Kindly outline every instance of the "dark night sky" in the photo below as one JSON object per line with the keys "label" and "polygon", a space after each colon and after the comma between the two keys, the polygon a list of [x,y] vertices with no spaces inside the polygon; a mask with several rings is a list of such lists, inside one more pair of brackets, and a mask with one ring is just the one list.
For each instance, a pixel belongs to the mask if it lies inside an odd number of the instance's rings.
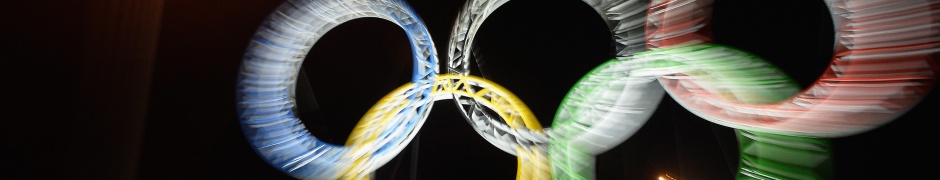
{"label": "dark night sky", "polygon": [[[45,156],[58,153],[52,140],[71,146],[87,145],[91,154],[102,155],[86,139],[72,136],[86,131],[87,123],[97,124],[94,137],[109,140],[137,134],[139,146],[109,144],[119,149],[106,152],[133,155],[136,166],[124,168],[136,170],[136,179],[293,179],[265,164],[252,150],[242,135],[236,116],[234,100],[236,72],[249,39],[259,24],[281,1],[261,0],[239,1],[206,0],[202,1],[164,0],[161,8],[158,37],[146,97],[138,100],[145,103],[141,130],[127,133],[109,120],[84,116],[80,107],[67,113],[33,117],[46,111],[32,108],[47,102],[64,101],[50,107],[64,109],[83,106],[96,99],[116,98],[105,95],[67,92],[88,89],[87,78],[77,81],[68,77],[88,72],[71,70],[68,65],[94,66],[90,60],[70,61],[67,54],[33,55],[43,49],[52,49],[79,43],[73,36],[84,36],[95,28],[48,37],[42,34],[57,33],[49,28],[88,26],[66,20],[70,13],[42,13],[69,9],[64,4],[51,7],[24,3],[23,7],[37,7],[34,11],[13,11],[9,14],[43,15],[4,21],[1,29],[24,28],[20,30],[3,30],[19,38],[4,41],[0,61],[24,59],[9,66],[37,67],[48,61],[62,64],[43,74],[24,70],[6,72],[3,76],[21,78],[13,82],[35,85],[38,80],[56,84],[38,84],[38,91],[3,88],[3,101],[28,102],[29,107],[16,107],[3,114],[20,114],[0,131],[15,136],[3,136],[4,150],[0,162],[0,179],[51,179],[93,177],[114,177],[100,174],[114,173],[96,166],[118,161],[101,155],[101,161],[78,154]],[[592,68],[613,57],[606,27],[594,11],[579,1],[510,1],[489,17],[478,34],[479,51],[475,55],[484,59],[487,68],[481,74],[509,89],[526,103],[547,127],[559,103],[574,82]],[[404,31],[390,22],[375,18],[352,20],[333,29],[313,47],[303,66],[316,97],[300,97],[302,119],[313,134],[329,142],[341,143],[364,112],[377,100],[393,89],[407,82],[411,72],[410,52]],[[654,179],[663,173],[681,179],[732,179],[737,165],[737,147],[732,129],[716,125],[697,117],[666,97],[647,124],[624,143],[598,157],[597,179]],[[741,48],[771,61],[806,87],[824,71],[832,54],[832,27],[823,2],[719,0],[714,5],[712,26],[715,42]],[[452,101],[438,101],[418,137],[396,158],[376,172],[377,179],[510,179],[515,177],[516,158],[487,143],[462,119]],[[932,168],[918,164],[935,162],[937,134],[933,128],[938,95],[934,92],[918,106],[892,123],[859,135],[833,139],[836,177],[840,179],[876,179],[929,176]],[[465,0],[411,0],[411,4],[427,25],[437,48],[439,58],[445,59],[453,19]],[[65,53],[89,54],[87,48],[61,50]],[[81,14],[89,6],[76,6],[79,10],[65,11]],[[123,67],[113,65],[102,71],[115,71]],[[54,164],[64,160],[73,162],[64,167]],[[49,45],[62,37],[65,45]],[[90,87],[107,88],[111,86],[100,83]],[[107,111],[96,111],[99,115],[118,114]],[[67,123],[58,123],[57,119],[76,119]],[[33,121],[21,121],[17,119],[41,119]],[[17,26],[4,23],[26,23]],[[30,28],[46,29],[33,32]]]}

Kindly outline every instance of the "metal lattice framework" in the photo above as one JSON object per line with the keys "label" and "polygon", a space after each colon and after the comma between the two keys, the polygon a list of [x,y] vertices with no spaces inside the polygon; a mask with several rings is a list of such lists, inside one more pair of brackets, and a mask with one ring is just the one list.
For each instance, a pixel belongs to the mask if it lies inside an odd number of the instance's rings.
{"label": "metal lattice framework", "polygon": [[[552,126],[551,150],[550,155],[553,160],[553,176],[562,177],[557,173],[566,172],[570,178],[577,178],[586,174],[590,177],[593,172],[593,156],[613,147],[625,140],[641,126],[652,112],[617,109],[625,106],[615,103],[624,103],[635,97],[620,96],[615,92],[618,85],[613,83],[623,83],[630,80],[606,79],[601,82],[589,80],[584,80],[581,88],[572,89],[573,96],[583,95],[587,97],[564,102],[559,112],[560,118],[556,118]],[[644,39],[644,31],[645,15],[648,5],[647,1],[607,1],[585,0],[584,2],[594,8],[607,25],[612,35],[612,40],[615,44],[615,50],[618,57],[628,57],[637,52],[645,50]],[[448,73],[468,75],[470,71],[470,61],[474,61],[469,54],[477,31],[488,16],[509,0],[472,0],[467,2],[458,14],[449,45],[447,69]],[[458,106],[472,125],[476,122],[500,122],[473,102],[458,101]],[[487,140],[510,154],[517,154],[509,148],[519,139],[499,139],[483,135]],[[634,116],[637,122],[623,121],[613,119],[625,116]],[[658,106],[658,98],[650,101],[650,106]],[[524,130],[516,130],[518,134],[533,134]],[[588,151],[578,148],[564,148],[584,145]],[[483,132],[485,128],[474,126],[479,132]],[[525,139],[526,142],[540,141],[535,139]],[[596,93],[591,96],[585,93]],[[602,108],[608,106],[618,108]],[[546,144],[536,144],[540,146],[546,146]]]}
{"label": "metal lattice framework", "polygon": [[[521,165],[518,171],[518,179],[543,179],[547,177],[551,177],[548,158],[544,146],[538,145],[547,143],[547,137],[541,130],[541,126],[524,103],[509,91],[497,84],[479,77],[471,76],[441,75],[436,78],[431,96],[434,101],[443,100],[450,100],[456,95],[460,100],[477,102],[499,116],[495,119],[505,120],[502,122],[495,123],[482,121],[490,119],[479,119],[481,134],[498,138],[519,140],[513,145]],[[396,113],[413,106],[409,97],[418,89],[427,89],[410,83],[400,87],[378,101],[365,115],[356,126],[346,145],[358,149],[368,149],[360,152],[368,153],[373,152],[380,153],[384,150],[370,146],[383,143],[374,143],[386,136],[395,136],[384,129],[408,127],[399,122],[403,119],[407,119],[418,114],[406,114]],[[385,162],[371,160],[368,155],[355,155],[360,158],[352,169],[347,174],[357,179],[365,178],[370,172]],[[517,137],[537,138],[537,142],[523,141]],[[521,132],[532,132],[536,134],[518,134]],[[516,131],[524,128],[528,131]]]}

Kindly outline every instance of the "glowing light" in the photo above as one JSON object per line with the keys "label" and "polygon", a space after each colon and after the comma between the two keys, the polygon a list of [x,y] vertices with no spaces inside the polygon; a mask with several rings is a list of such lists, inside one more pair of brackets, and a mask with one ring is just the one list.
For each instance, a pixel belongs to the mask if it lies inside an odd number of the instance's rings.
{"label": "glowing light", "polygon": [[[257,31],[249,45],[240,69],[237,87],[237,106],[244,134],[259,155],[272,166],[294,177],[304,179],[355,179],[366,178],[377,168],[391,160],[416,135],[414,130],[421,127],[430,108],[431,84],[437,74],[437,61],[435,49],[427,31],[420,19],[407,4],[399,0],[377,1],[337,1],[289,0],[278,8]],[[412,81],[415,87],[394,92],[391,96],[407,95],[406,100],[395,106],[397,111],[389,114],[394,120],[382,121],[384,116],[371,116],[363,118],[386,123],[375,130],[382,135],[358,139],[345,146],[326,143],[312,136],[294,114],[294,86],[301,63],[310,47],[326,32],[344,22],[362,17],[375,17],[388,20],[401,26],[411,39],[415,64]]]}
{"label": "glowing light", "polygon": [[[827,138],[848,136],[875,128],[891,121],[916,104],[933,84],[938,70],[931,58],[940,51],[936,1],[877,1],[878,6],[854,1],[826,1],[836,22],[839,39],[830,69],[811,87],[802,91],[787,75],[759,57],[731,47],[712,44],[709,36],[700,32],[706,27],[712,0],[587,1],[604,19],[614,36],[617,57],[597,66],[575,84],[560,106],[551,127],[544,129],[520,99],[494,82],[469,75],[469,52],[476,31],[488,15],[508,0],[469,0],[458,16],[450,44],[447,75],[439,75],[434,45],[420,19],[406,3],[400,0],[376,1],[338,1],[292,0],[286,2],[263,23],[250,43],[240,70],[237,91],[239,117],[246,137],[261,157],[276,168],[294,177],[306,179],[369,179],[372,172],[400,152],[422,126],[435,100],[454,99],[466,119],[487,141],[518,158],[517,179],[594,179],[595,156],[616,146],[631,136],[647,121],[665,93],[693,113],[711,122],[738,129],[742,155],[738,178],[805,179],[828,178],[813,171],[828,171],[830,147]],[[372,107],[359,122],[345,146],[325,143],[310,135],[293,111],[293,89],[297,72],[306,52],[323,34],[343,22],[362,17],[379,17],[400,25],[411,39],[415,64],[412,81],[391,92]],[[878,17],[898,17],[904,20],[880,21]]]}
{"label": "glowing light", "polygon": [[[827,138],[849,136],[876,128],[893,120],[918,103],[934,84],[938,70],[932,59],[940,50],[940,31],[925,29],[925,27],[938,27],[936,1],[827,1],[837,31],[836,52],[829,69],[809,88],[802,91],[785,74],[766,64],[729,64],[728,68],[718,69],[699,65],[706,64],[724,63],[728,56],[715,53],[672,52],[663,56],[677,56],[661,63],[669,71],[659,71],[657,77],[670,96],[691,112],[709,121],[737,129],[741,151],[738,179],[830,179],[832,174],[831,146]],[[698,18],[708,7],[693,9],[685,4],[696,3],[710,4],[712,1],[677,1],[664,1],[654,9],[663,9],[649,15],[647,40],[651,49],[687,48],[691,44],[710,42],[710,37],[689,31],[687,27],[697,27],[708,18]],[[897,17],[905,20],[883,21],[884,17]],[[682,65],[696,64],[687,68]]]}
{"label": "glowing light", "polygon": [[[652,83],[654,79],[625,78],[623,71],[616,70],[614,66],[601,65],[584,76],[572,89],[559,108],[551,127],[547,129],[550,143],[534,144],[547,149],[551,159],[552,177],[562,179],[594,179],[594,168],[595,156],[616,146],[635,133],[654,111],[638,110],[657,106],[662,96],[663,91],[660,86]],[[615,53],[620,57],[628,57],[646,49],[643,41],[644,33],[634,33],[642,31],[645,19],[644,14],[650,2],[646,1],[616,0],[583,0],[592,7],[607,24],[616,45]],[[471,49],[477,32],[488,16],[509,0],[469,0],[458,14],[449,44],[447,69],[448,73],[468,75],[470,71]],[[485,111],[472,101],[456,101],[464,114],[478,132],[490,131],[484,127],[477,127],[474,122],[501,122],[494,116],[487,116]],[[517,153],[506,147],[517,146],[515,142],[493,143],[511,155]],[[643,96],[625,93],[635,91],[651,92]],[[517,140],[535,142],[529,137],[517,137],[509,141]],[[635,89],[622,90],[631,83]],[[487,140],[491,142],[502,141],[498,139]]]}

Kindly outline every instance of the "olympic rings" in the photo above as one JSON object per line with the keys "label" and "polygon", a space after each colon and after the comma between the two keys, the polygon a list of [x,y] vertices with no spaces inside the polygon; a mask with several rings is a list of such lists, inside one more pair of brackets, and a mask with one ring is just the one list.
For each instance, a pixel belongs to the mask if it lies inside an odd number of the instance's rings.
{"label": "olympic rings", "polygon": [[[937,1],[888,1],[882,2],[826,1],[832,12],[840,40],[836,45],[837,52],[829,69],[814,86],[794,97],[786,99],[800,90],[787,76],[760,58],[729,47],[708,44],[708,36],[699,32],[708,21],[711,0],[689,0],[619,1],[584,0],[604,18],[613,35],[617,57],[593,69],[575,85],[561,105],[550,129],[543,129],[522,101],[497,84],[469,75],[469,52],[475,33],[488,15],[509,0],[469,0],[458,16],[450,42],[448,71],[457,75],[438,75],[436,52],[426,29],[414,11],[404,1],[340,1],[290,0],[276,10],[257,32],[246,53],[239,75],[237,103],[243,130],[255,150],[273,166],[297,178],[330,179],[362,179],[400,152],[421,127],[435,100],[454,99],[466,119],[485,139],[504,151],[518,156],[520,165],[516,179],[539,179],[550,178],[593,179],[594,156],[622,143],[646,122],[665,92],[693,113],[715,123],[742,130],[739,134],[751,137],[773,135],[821,137],[841,137],[864,132],[889,122],[917,103],[934,83],[938,69],[932,59],[940,49]],[[310,135],[293,111],[294,103],[293,88],[302,59],[320,36],[341,23],[360,17],[377,17],[391,21],[404,28],[411,41],[415,64],[412,82],[393,91],[372,107],[359,123],[345,146],[327,144]],[[483,109],[492,109],[499,117],[492,116]],[[880,20],[886,17],[895,17],[894,21]]]}
{"label": "olympic rings", "polygon": [[[241,67],[237,89],[238,110],[244,132],[248,140],[262,158],[280,170],[297,178],[336,179],[345,174],[367,174],[396,156],[415,135],[415,130],[422,125],[431,106],[431,85],[438,74],[436,52],[428,32],[420,19],[408,5],[400,0],[380,1],[336,1],[290,0],[280,6],[260,27],[249,45]],[[305,55],[318,39],[331,29],[346,21],[364,17],[375,17],[388,20],[402,27],[410,39],[414,56],[413,83],[415,88],[394,92],[400,94],[407,94],[405,103],[398,104],[392,120],[376,131],[381,135],[373,135],[368,138],[351,138],[347,147],[325,143],[312,136],[294,114],[294,87],[299,69]],[[363,119],[368,123],[383,119]],[[354,133],[354,137],[365,136]]]}

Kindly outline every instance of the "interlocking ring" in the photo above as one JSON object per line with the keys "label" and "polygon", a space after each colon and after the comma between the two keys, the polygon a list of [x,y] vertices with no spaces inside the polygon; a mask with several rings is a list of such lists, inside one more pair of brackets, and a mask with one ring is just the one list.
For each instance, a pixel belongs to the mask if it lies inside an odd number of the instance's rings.
{"label": "interlocking ring", "polygon": [[[832,179],[831,147],[827,138],[848,136],[871,130],[894,120],[922,100],[933,86],[939,71],[934,60],[940,48],[938,1],[931,0],[889,1],[870,1],[828,0],[824,3],[829,7],[836,31],[835,54],[827,71],[810,87],[803,91],[784,74],[766,65],[750,64],[722,69],[706,68],[705,64],[728,63],[730,58],[720,59],[701,58],[702,53],[692,51],[663,54],[662,61],[680,65],[669,67],[673,72],[659,76],[659,81],[676,101],[695,114],[712,122],[737,129],[741,152],[738,179]],[[681,31],[696,20],[680,20],[683,10],[672,10],[680,14],[650,16],[650,24],[659,25],[658,31],[649,32],[650,41]],[[666,1],[660,9],[683,9],[684,1]],[[681,38],[680,42],[687,40],[710,41],[705,38]],[[670,44],[666,42],[660,44],[650,43],[651,49]]]}
{"label": "interlocking ring", "polygon": [[[634,20],[623,17],[630,17],[638,1],[614,1],[606,6],[588,1],[593,7],[617,7],[619,11],[609,14],[602,13],[602,17],[617,17],[616,21],[607,21],[616,41],[618,58],[600,66],[582,79],[604,82],[603,78],[619,75],[616,79],[633,81],[625,84],[607,84],[609,89],[621,88],[620,94],[643,94],[637,97],[650,97],[651,106],[633,106],[611,103],[616,96],[601,96],[609,102],[603,107],[627,107],[621,109],[640,109],[649,112],[656,108],[661,90],[627,91],[648,88],[647,82],[659,81],[674,99],[695,114],[716,123],[745,131],[739,134],[751,138],[761,133],[766,138],[773,136],[841,137],[859,133],[872,129],[892,120],[921,100],[933,83],[937,69],[931,59],[937,50],[936,1],[899,1],[887,2],[827,1],[838,27],[846,31],[840,37],[836,55],[832,68],[814,87],[789,101],[779,102],[800,91],[795,82],[772,65],[755,56],[726,46],[696,45],[711,42],[710,36],[699,32],[709,20],[711,0],[658,0],[651,3],[646,19],[646,47],[655,51],[639,53],[625,47],[635,47],[629,37]],[[595,133],[612,136],[623,135],[619,138],[601,137],[609,143],[602,147],[594,144],[598,139],[588,138],[584,141],[570,141],[569,137],[577,137],[606,119],[597,117],[578,119],[572,128],[563,128],[568,116],[579,117],[569,109],[587,109],[602,102],[577,102],[592,94],[578,89],[598,90],[597,83],[576,84],[560,108],[551,130],[551,154],[554,177],[562,175],[572,178],[591,178],[592,156],[621,142],[632,134],[649,116],[626,120],[639,123],[622,129],[630,129],[623,133],[616,131],[595,131]],[[471,48],[476,31],[488,15],[506,1],[480,1],[469,1],[460,16],[451,40],[449,72],[468,75]],[[466,117],[474,121],[497,121],[493,120],[474,120],[473,115],[477,108],[463,108]],[[805,143],[827,152],[828,142]],[[859,121],[843,120],[838,116],[851,116],[863,119]],[[881,20],[896,15],[899,22]],[[572,147],[586,147],[573,150],[580,156],[572,157]],[[846,62],[848,55],[854,55],[855,62]],[[559,133],[567,129],[575,129],[573,134]],[[863,104],[854,108],[844,108],[853,104]],[[577,103],[568,104],[572,97]],[[866,76],[883,76],[878,79]],[[618,69],[611,75],[610,69]],[[576,151],[596,151],[588,153]]]}
{"label": "interlocking ring", "polygon": [[[535,139],[511,136],[515,134],[536,134],[524,129],[515,129],[508,132],[482,126],[473,126],[477,131],[493,144],[511,154],[517,154],[511,147],[535,145],[539,147],[551,147],[551,165],[539,165],[539,167],[553,167],[551,175],[560,178],[584,178],[593,179],[594,156],[618,145],[638,130],[640,126],[651,116],[653,111],[644,108],[657,106],[663,91],[659,85],[640,87],[634,90],[653,92],[660,92],[660,95],[636,96],[638,94],[624,94],[625,90],[620,88],[627,84],[634,84],[653,81],[653,78],[640,79],[634,78],[624,78],[623,74],[612,69],[598,68],[588,74],[594,74],[593,78],[582,78],[563,101],[555,118],[550,133],[550,145],[537,139],[546,139],[540,135]],[[614,42],[617,57],[627,57],[637,52],[645,50],[644,34],[645,13],[649,3],[644,1],[616,0],[612,1],[583,0],[597,11],[609,28]],[[470,72],[471,51],[477,31],[489,15],[509,0],[469,0],[464,6],[457,17],[449,45],[447,72],[468,76]],[[501,121],[485,114],[485,108],[480,108],[475,102],[458,100],[457,102],[464,116],[472,125],[481,124],[493,124]],[[495,133],[510,138],[501,138],[486,135]]]}
{"label": "interlocking ring", "polygon": [[[544,130],[522,101],[497,84],[478,77],[469,76],[469,53],[476,31],[488,15],[508,0],[469,0],[458,16],[450,42],[448,71],[456,75],[437,75],[437,61],[433,43],[420,19],[408,5],[400,0],[382,1],[336,1],[292,0],[285,3],[259,28],[246,53],[239,76],[237,103],[242,126],[250,143],[264,159],[277,168],[297,178],[330,179],[362,179],[400,152],[422,126],[435,100],[454,99],[468,121],[489,142],[519,158],[518,179],[593,179],[594,156],[622,143],[647,121],[665,92],[695,114],[715,123],[742,130],[739,136],[767,138],[775,135],[825,137],[839,137],[860,133],[888,122],[916,104],[933,84],[938,69],[932,59],[938,50],[937,1],[887,1],[881,2],[825,1],[832,9],[840,40],[831,68],[812,88],[786,101],[798,88],[786,75],[758,57],[730,47],[709,44],[709,35],[698,33],[708,21],[712,0],[690,0],[618,1],[584,0],[604,18],[613,35],[617,57],[595,68],[576,84],[562,103],[550,129]],[[321,36],[341,23],[360,17],[377,17],[391,21],[404,28],[410,38],[415,64],[412,82],[393,91],[370,109],[356,127],[345,146],[327,144],[310,135],[294,113],[294,86],[297,73],[306,53]],[[765,175],[770,170],[757,168],[741,171],[748,177],[817,178],[790,174]],[[834,120],[832,115],[860,117],[862,122]],[[893,17],[895,21],[884,21],[884,17]]]}
{"label": "interlocking ring", "polygon": [[[661,81],[673,97],[689,110],[710,121],[733,128],[798,136],[825,137],[843,137],[870,130],[893,120],[921,100],[933,82],[937,71],[932,55],[940,50],[940,36],[937,9],[938,1],[919,0],[897,1],[854,1],[839,0],[826,2],[832,14],[837,34],[836,52],[828,69],[813,85],[805,90],[793,89],[792,93],[780,92],[785,98],[772,100],[774,104],[752,104],[722,99],[728,95],[741,96],[733,92],[747,87],[778,88],[796,88],[795,83],[780,81],[773,83],[759,82],[749,85],[731,85],[729,80],[702,81],[710,78],[742,78],[734,75],[712,75],[707,76],[677,73],[677,76],[661,77]],[[667,34],[682,29],[678,27],[656,34]],[[735,79],[734,82],[745,81],[762,81],[758,79]],[[674,59],[694,58],[675,55]],[[672,23],[686,23],[679,21]]]}
{"label": "interlocking ring", "polygon": [[[395,157],[414,136],[424,121],[431,106],[432,85],[437,75],[437,60],[434,45],[425,26],[411,8],[402,0],[362,1],[337,1],[289,0],[280,6],[258,29],[247,49],[239,74],[237,89],[237,104],[243,130],[250,143],[263,159],[280,170],[296,178],[330,179],[345,178],[362,178],[349,176],[368,174]],[[414,57],[414,69],[410,88],[397,90],[390,94],[397,103],[382,115],[364,117],[360,123],[384,123],[364,131],[355,131],[346,146],[329,144],[313,137],[295,115],[294,89],[297,75],[306,54],[319,38],[331,29],[346,21],[365,17],[375,17],[390,21],[402,27],[409,37]],[[374,107],[382,110],[388,107]]]}

